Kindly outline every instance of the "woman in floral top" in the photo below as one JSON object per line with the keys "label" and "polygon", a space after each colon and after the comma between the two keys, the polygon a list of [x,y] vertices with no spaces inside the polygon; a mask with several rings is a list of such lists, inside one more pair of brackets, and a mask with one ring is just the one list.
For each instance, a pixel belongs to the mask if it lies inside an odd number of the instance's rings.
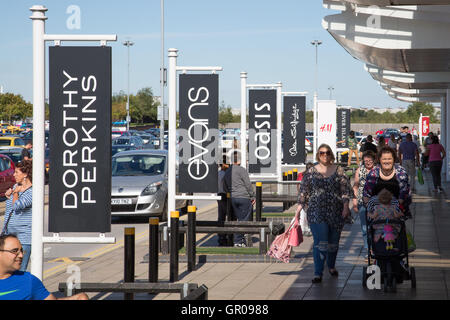
{"label": "woman in floral top", "polygon": [[319,163],[311,168],[305,173],[299,189],[298,205],[295,218],[299,219],[302,208],[306,210],[307,214],[307,219],[312,232],[314,241],[313,250],[314,263],[315,267],[313,283],[321,283],[325,260],[329,269],[329,273],[333,276],[339,276],[335,266],[341,232],[345,223],[345,219],[349,216],[349,200],[354,197],[353,191],[348,178],[345,174],[343,169],[333,163],[335,158],[331,149],[328,145],[322,144],[318,150],[316,159]]}
{"label": "woman in floral top", "polygon": [[379,165],[370,171],[366,179],[366,182],[364,187],[363,196],[364,203],[367,205],[370,198],[378,194],[382,189],[386,189],[392,193],[395,198],[399,201],[400,208],[406,217],[410,217],[411,215],[409,210],[409,206],[411,202],[410,187],[406,170],[401,166],[395,163],[397,158],[396,152],[392,148],[385,146],[380,149],[378,156]]}

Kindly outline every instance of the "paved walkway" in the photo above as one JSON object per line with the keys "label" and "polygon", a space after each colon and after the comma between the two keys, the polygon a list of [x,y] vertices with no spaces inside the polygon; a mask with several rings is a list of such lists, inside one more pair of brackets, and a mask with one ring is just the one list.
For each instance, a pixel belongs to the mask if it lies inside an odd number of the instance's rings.
{"label": "paved walkway", "polygon": [[[209,300],[242,300],[253,299],[268,300],[357,299],[449,299],[450,286],[450,184],[444,184],[444,190],[449,190],[442,194],[433,194],[430,174],[426,170],[424,185],[417,185],[417,193],[414,197],[412,208],[413,220],[408,221],[408,227],[414,235],[418,250],[410,255],[410,265],[416,267],[417,289],[412,291],[409,280],[397,286],[397,293],[385,293],[381,290],[366,290],[361,286],[362,266],[366,265],[359,221],[345,227],[341,239],[337,263],[339,274],[337,279],[332,278],[325,272],[322,284],[310,284],[313,273],[313,261],[311,253],[312,237],[305,237],[305,241],[298,247],[294,249],[295,263],[286,264],[277,262],[265,263],[234,262],[230,263],[205,263],[197,265],[197,270],[188,273],[186,263],[180,263],[179,268],[180,273],[179,282],[205,284],[209,289]],[[123,280],[123,243],[112,246],[109,252],[86,261],[74,262],[81,268],[81,282],[119,282]],[[145,261],[145,257],[148,252],[148,238],[144,234],[136,243],[136,281],[145,281],[148,277],[148,265]],[[61,272],[43,280],[49,291],[57,291],[58,282],[65,282],[69,275]],[[160,294],[156,295],[136,294],[134,299],[179,300],[179,294]],[[169,263],[159,263],[159,281],[169,282]],[[123,294],[88,294],[92,299],[123,299]],[[215,219],[215,211],[202,214],[202,220]]]}

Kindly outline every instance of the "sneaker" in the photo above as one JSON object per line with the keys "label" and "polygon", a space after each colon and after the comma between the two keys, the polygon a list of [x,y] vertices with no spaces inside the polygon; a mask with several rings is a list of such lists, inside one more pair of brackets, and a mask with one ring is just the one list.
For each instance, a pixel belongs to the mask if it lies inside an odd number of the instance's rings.
{"label": "sneaker", "polygon": [[442,187],[440,187],[438,188],[440,192],[443,192],[444,191]]}
{"label": "sneaker", "polygon": [[238,244],[234,244],[234,247],[247,247],[245,243],[239,243],[241,244],[236,243]]}
{"label": "sneaker", "polygon": [[442,192],[441,188],[437,188],[439,189],[434,189],[438,192],[436,193],[441,193]]}

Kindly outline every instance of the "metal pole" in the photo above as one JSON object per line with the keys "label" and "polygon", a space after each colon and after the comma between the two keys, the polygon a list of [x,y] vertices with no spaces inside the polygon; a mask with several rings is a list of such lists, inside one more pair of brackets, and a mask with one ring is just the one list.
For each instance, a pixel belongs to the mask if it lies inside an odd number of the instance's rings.
{"label": "metal pole", "polygon": [[187,268],[189,272],[195,270],[196,262],[196,206],[188,206],[188,217],[187,240],[187,256],[188,264]]}
{"label": "metal pole", "polygon": [[44,160],[45,148],[45,43],[44,39],[45,29],[45,21],[47,18],[44,13],[48,10],[43,6],[34,6],[30,9],[32,12],[33,38],[33,147],[33,179],[32,202],[33,211],[32,218],[32,241],[31,268],[31,273],[42,281],[43,263],[43,245],[44,209],[44,184],[45,180],[44,173],[45,164]]}
{"label": "metal pole", "polygon": [[178,273],[179,269],[178,267],[179,261],[179,257],[178,252],[179,248],[178,244],[179,238],[179,224],[178,226],[179,218],[179,211],[172,211],[170,216],[172,221],[172,225],[170,228],[170,282],[174,282],[178,281]]}
{"label": "metal pole", "polygon": [[316,150],[318,146],[318,110],[317,102],[318,98],[318,46],[322,44],[322,42],[317,40],[315,40],[310,43],[315,46],[315,58],[316,62],[315,69],[315,82],[314,103],[314,112],[313,110],[314,118],[314,134],[313,159],[317,158],[316,157]]}
{"label": "metal pole", "polygon": [[149,282],[154,283],[158,282],[158,261],[159,257],[158,252],[159,240],[158,242],[159,230],[159,218],[150,218],[149,221]]}
{"label": "metal pole", "polygon": [[[276,148],[277,156],[276,154],[277,174],[277,180],[278,182],[282,181],[282,125],[282,83],[278,81],[277,94],[277,102],[276,106],[277,114],[277,131],[276,129],[277,137],[277,144]],[[282,191],[282,186],[279,183],[278,185],[277,191],[280,195]]]}
{"label": "metal pole", "polygon": [[[134,282],[135,274],[135,228],[125,228],[124,251],[124,283],[130,283]],[[134,293],[124,293],[124,300],[134,300]]]}
{"label": "metal pole", "polygon": [[261,217],[262,215],[262,182],[256,182],[256,221],[262,221]]}
{"label": "metal pole", "polygon": [[[177,82],[177,62],[178,50],[173,48],[169,50],[169,68],[168,91],[169,97],[168,106],[169,110],[168,137],[168,162],[169,166],[168,175],[168,217],[170,212],[175,211],[176,178],[176,129],[176,104]],[[171,219],[168,219],[168,225],[170,229]]]}
{"label": "metal pole", "polygon": [[127,102],[126,106],[127,116],[126,122],[127,126],[127,131],[129,131],[129,122],[130,118],[129,111],[129,97],[130,91],[129,87],[130,81],[130,46],[134,45],[134,43],[128,40],[124,42],[123,41],[123,45],[127,46],[128,55],[127,60],[127,73],[128,77],[127,82]]}
{"label": "metal pole", "polygon": [[164,0],[161,0],[161,72],[160,76],[161,80],[161,93],[160,91],[161,96],[162,116],[162,118],[160,122],[160,149],[163,150],[164,148],[164,137],[165,121],[164,116],[165,112],[164,107],[164,71],[165,73],[164,64]]}
{"label": "metal pole", "polygon": [[242,71],[240,75],[241,79],[241,166],[247,169],[247,131],[246,133],[247,127],[247,73]]}

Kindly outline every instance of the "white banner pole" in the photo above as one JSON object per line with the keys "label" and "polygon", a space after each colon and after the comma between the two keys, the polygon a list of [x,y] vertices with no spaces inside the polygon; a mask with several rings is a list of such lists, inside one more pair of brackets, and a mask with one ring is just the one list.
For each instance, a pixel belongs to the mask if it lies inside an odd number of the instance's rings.
{"label": "white banner pole", "polygon": [[247,132],[246,134],[247,126],[247,88],[247,73],[242,71],[240,75],[241,81],[241,144],[240,148],[241,152],[241,166],[247,169],[248,168],[247,161]]}
{"label": "white banner pole", "polygon": [[33,166],[32,215],[32,236],[31,273],[42,280],[43,270],[43,233],[45,181],[44,172],[45,164],[44,160],[45,150],[45,43],[44,39],[46,14],[47,9],[43,6],[34,6],[30,9],[32,12],[33,38]]}
{"label": "white banner pole", "polygon": [[176,112],[177,102],[176,104],[177,84],[177,65],[178,49],[170,48],[169,53],[168,90],[169,99],[168,102],[169,113],[168,134],[168,195],[167,218],[168,226],[170,229],[170,212],[175,211],[176,179]]}

